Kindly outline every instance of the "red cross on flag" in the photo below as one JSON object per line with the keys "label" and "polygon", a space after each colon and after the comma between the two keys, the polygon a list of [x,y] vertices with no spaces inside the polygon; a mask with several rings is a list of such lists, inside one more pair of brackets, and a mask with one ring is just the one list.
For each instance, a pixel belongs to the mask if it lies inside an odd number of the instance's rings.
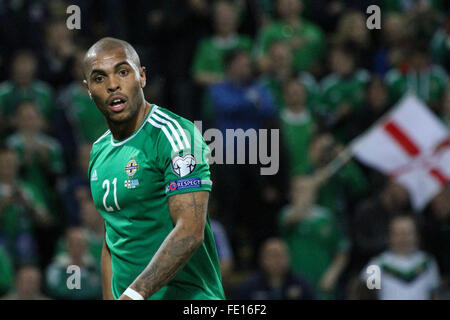
{"label": "red cross on flag", "polygon": [[450,136],[447,128],[428,108],[422,101],[412,94],[406,94],[391,111],[363,134],[354,140],[351,144],[352,153],[363,163],[386,174],[395,178],[397,182],[406,188],[409,192],[413,208],[418,211],[422,210],[433,197],[439,193],[450,180]]}

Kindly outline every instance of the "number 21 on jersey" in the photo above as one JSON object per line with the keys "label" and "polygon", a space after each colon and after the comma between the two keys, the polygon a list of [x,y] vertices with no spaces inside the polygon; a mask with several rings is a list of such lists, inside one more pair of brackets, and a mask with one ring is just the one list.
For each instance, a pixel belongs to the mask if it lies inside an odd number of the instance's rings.
{"label": "number 21 on jersey", "polygon": [[[110,183],[109,179],[105,179],[102,184],[102,189],[106,189],[105,193],[103,197],[103,204],[107,212],[111,212],[115,210],[112,206],[108,206],[107,203],[107,199],[110,192]],[[117,178],[114,178],[112,182],[113,187],[113,191],[114,203],[117,210],[121,210],[121,209],[118,203],[117,196]]]}

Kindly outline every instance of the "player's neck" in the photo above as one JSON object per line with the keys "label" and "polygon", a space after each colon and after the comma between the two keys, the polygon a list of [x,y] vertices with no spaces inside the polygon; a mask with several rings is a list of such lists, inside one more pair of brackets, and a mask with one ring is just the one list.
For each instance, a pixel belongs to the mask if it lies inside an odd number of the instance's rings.
{"label": "player's neck", "polygon": [[116,140],[121,140],[125,139],[133,134],[142,124],[145,120],[152,107],[148,102],[144,100],[143,105],[139,109],[135,117],[124,123],[119,123],[119,124],[108,122],[109,127],[113,137]]}

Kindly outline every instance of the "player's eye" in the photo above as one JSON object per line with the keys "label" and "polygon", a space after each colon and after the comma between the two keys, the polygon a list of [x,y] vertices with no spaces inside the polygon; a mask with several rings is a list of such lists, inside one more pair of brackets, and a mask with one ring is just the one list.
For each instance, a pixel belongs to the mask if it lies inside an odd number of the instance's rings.
{"label": "player's eye", "polygon": [[103,80],[103,76],[96,76],[95,78],[94,76],[94,81],[98,83],[102,82]]}
{"label": "player's eye", "polygon": [[119,72],[120,75],[123,76],[127,76],[129,72],[127,69],[121,69]]}

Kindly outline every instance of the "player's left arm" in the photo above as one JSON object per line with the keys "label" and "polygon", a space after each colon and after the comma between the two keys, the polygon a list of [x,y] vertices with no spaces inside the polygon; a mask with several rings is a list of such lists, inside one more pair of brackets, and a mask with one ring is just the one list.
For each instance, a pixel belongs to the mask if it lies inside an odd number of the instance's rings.
{"label": "player's left arm", "polygon": [[[129,287],[137,292],[146,300],[173,279],[178,272],[182,269],[203,241],[209,195],[209,191],[198,191],[172,195],[168,197],[168,204],[171,217],[174,224],[174,228],[168,235],[148,265]],[[129,299],[126,295],[122,295],[119,300],[124,300]]]}

